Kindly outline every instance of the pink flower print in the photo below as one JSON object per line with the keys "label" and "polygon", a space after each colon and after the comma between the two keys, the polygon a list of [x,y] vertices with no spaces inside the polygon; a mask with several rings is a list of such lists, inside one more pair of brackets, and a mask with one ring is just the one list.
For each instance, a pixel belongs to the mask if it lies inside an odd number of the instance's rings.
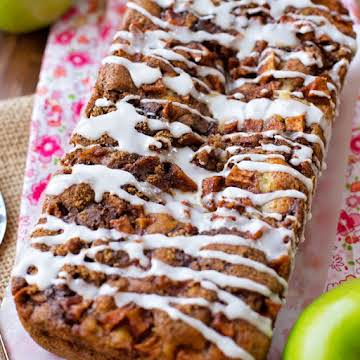
{"label": "pink flower print", "polygon": [[351,231],[352,228],[353,230],[354,225],[352,220],[350,216],[343,210],[341,210],[338,224],[337,228],[337,232],[342,235],[344,235]]}
{"label": "pink flower print", "polygon": [[340,214],[337,230],[338,233],[343,236],[347,235],[351,232],[355,230],[356,227],[360,225],[360,214],[354,213],[350,214],[350,215],[345,212],[347,211],[342,210]]}
{"label": "pink flower print", "polygon": [[89,39],[88,37],[84,35],[80,35],[78,38],[78,43],[81,44],[87,44],[89,43]]}
{"label": "pink flower print", "polygon": [[344,261],[343,263],[343,258],[339,255],[333,255],[332,261],[330,265],[331,268],[338,272],[341,272],[343,267],[345,266]]}
{"label": "pink flower print", "polygon": [[349,196],[346,200],[346,202],[347,206],[355,208],[356,207],[360,204],[360,197],[356,195],[353,195]]}
{"label": "pink flower print", "polygon": [[352,183],[350,189],[351,192],[360,192],[360,182],[358,181],[356,181]]}
{"label": "pink flower print", "polygon": [[116,9],[116,11],[119,15],[123,15],[126,9],[126,4],[124,3],[120,4],[119,4]]}
{"label": "pink flower print", "polygon": [[78,13],[78,11],[76,7],[74,7],[76,6],[72,7],[62,16],[62,20],[66,21],[70,19],[72,17]]}
{"label": "pink flower print", "polygon": [[74,116],[75,117],[79,117],[83,108],[84,104],[84,101],[82,100],[80,100],[72,104],[72,108]]}
{"label": "pink flower print", "polygon": [[360,214],[358,213],[351,213],[350,216],[354,224],[354,229],[358,227],[359,225],[360,227]]}
{"label": "pink flower print", "polygon": [[81,67],[90,63],[90,61],[89,57],[86,53],[80,52],[72,52],[66,59],[66,61],[71,62],[73,66],[77,67]]}
{"label": "pink flower print", "polygon": [[359,157],[358,155],[350,154],[349,155],[348,160],[348,164],[351,165],[353,165],[357,163],[358,161],[359,163]]}
{"label": "pink flower print", "polygon": [[59,90],[54,90],[53,92],[52,90],[51,98],[55,100],[60,100],[63,95],[63,92]]}
{"label": "pink flower print", "polygon": [[45,95],[48,91],[47,87],[43,86],[38,86],[38,87],[36,91],[37,95]]}
{"label": "pink flower print", "polygon": [[46,136],[41,137],[35,146],[35,151],[40,154],[40,161],[44,163],[47,163],[51,161],[53,155],[57,154],[60,155],[62,154],[62,149],[60,145],[60,141],[58,137],[56,136],[50,136],[44,135]]}
{"label": "pink flower print", "polygon": [[39,183],[32,185],[31,192],[31,193],[28,197],[29,200],[31,204],[36,205],[37,205],[39,201],[42,194],[46,188],[49,182],[51,175],[49,174],[46,178],[41,180]]}
{"label": "pink flower print", "polygon": [[111,28],[112,29],[110,25],[106,25],[102,26],[102,27],[100,31],[100,36],[102,39],[106,39],[111,32]]}
{"label": "pink flower print", "polygon": [[360,154],[360,134],[358,134],[351,139],[351,144],[350,142],[351,149],[354,153],[359,154]]}
{"label": "pink flower print", "polygon": [[19,220],[18,218],[19,223],[23,225],[23,226],[30,225],[31,225],[31,221],[29,216],[25,216],[25,215],[23,216],[19,216]]}
{"label": "pink flower print", "polygon": [[58,102],[51,98],[45,100],[44,107],[48,125],[53,127],[57,127],[61,125],[63,115],[63,111],[61,107],[58,103]]}
{"label": "pink flower print", "polygon": [[89,0],[88,3],[88,12],[91,13],[96,12],[98,10],[99,6],[99,0]]}
{"label": "pink flower print", "polygon": [[81,83],[85,86],[90,86],[88,85],[92,84],[92,79],[90,77],[86,77],[86,78],[81,79]]}
{"label": "pink flower print", "polygon": [[74,37],[75,36],[75,32],[70,30],[67,30],[60,33],[55,36],[55,42],[58,44],[65,45],[69,44]]}
{"label": "pink flower print", "polygon": [[359,236],[355,234],[350,234],[352,235],[348,235],[345,237],[345,241],[346,243],[351,245],[359,242],[360,241],[360,237]]}
{"label": "pink flower print", "polygon": [[67,73],[65,68],[61,66],[56,66],[55,70],[54,71],[54,77],[57,78],[66,77]]}

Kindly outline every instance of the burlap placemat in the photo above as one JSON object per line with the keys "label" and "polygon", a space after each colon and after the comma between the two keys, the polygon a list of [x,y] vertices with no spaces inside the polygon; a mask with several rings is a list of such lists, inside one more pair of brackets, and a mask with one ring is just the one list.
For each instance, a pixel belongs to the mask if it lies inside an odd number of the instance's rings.
{"label": "burlap placemat", "polygon": [[24,171],[26,157],[33,100],[33,96],[17,98],[4,101],[0,101],[0,190],[4,197],[6,204],[8,219],[6,235],[3,242],[0,246],[0,299],[3,299],[5,287],[8,283],[11,269],[15,257],[16,241],[18,222],[18,218]]}

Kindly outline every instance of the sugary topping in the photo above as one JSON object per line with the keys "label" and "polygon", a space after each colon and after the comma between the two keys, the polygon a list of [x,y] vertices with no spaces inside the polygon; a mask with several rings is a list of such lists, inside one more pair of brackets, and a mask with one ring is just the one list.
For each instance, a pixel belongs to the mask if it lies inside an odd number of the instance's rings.
{"label": "sugary topping", "polygon": [[[29,286],[35,285],[39,292],[63,288],[81,296],[89,314],[93,313],[97,298],[112,297],[119,309],[133,305],[154,314],[159,311],[193,329],[226,358],[264,359],[269,346],[275,316],[284,298],[293,256],[302,237],[316,183],[320,173],[338,103],[338,92],[355,49],[355,40],[348,17],[339,4],[333,9],[309,0],[288,1],[270,0],[213,1],[209,0],[140,0],[126,4],[129,8],[123,28],[116,34],[109,54],[103,61],[94,94],[88,106],[88,116],[81,119],[72,136],[73,150],[63,158],[63,168],[50,180],[42,216],[32,235],[31,242],[14,271],[14,276],[23,278]],[[249,345],[239,332],[242,326],[262,339],[263,351]],[[167,284],[160,291],[156,284],[163,281]],[[207,322],[198,314],[206,310]],[[221,328],[230,322],[233,330]]]}

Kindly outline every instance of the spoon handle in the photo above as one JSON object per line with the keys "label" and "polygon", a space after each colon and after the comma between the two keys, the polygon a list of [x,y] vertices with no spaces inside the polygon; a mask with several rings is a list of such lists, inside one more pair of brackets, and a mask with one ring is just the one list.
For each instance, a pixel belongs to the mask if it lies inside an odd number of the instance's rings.
{"label": "spoon handle", "polygon": [[10,359],[7,352],[4,341],[3,340],[1,333],[0,334],[0,358],[3,360],[10,360]]}
{"label": "spoon handle", "polygon": [[5,203],[3,196],[2,195],[0,191],[0,244],[1,244],[4,238],[6,230],[7,222],[7,215]]}

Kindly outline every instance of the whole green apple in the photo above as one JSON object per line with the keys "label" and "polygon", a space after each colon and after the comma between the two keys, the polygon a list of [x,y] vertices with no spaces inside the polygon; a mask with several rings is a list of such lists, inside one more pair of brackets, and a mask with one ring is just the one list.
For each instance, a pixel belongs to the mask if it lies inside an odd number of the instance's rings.
{"label": "whole green apple", "polygon": [[33,31],[39,29],[48,25],[54,21],[68,9],[72,2],[72,0],[0,0],[0,29],[3,30],[14,33],[23,33]]}
{"label": "whole green apple", "polygon": [[338,287],[326,293],[321,296],[305,309],[295,324],[288,339],[283,356],[284,360],[360,360],[360,279],[345,282]]}

